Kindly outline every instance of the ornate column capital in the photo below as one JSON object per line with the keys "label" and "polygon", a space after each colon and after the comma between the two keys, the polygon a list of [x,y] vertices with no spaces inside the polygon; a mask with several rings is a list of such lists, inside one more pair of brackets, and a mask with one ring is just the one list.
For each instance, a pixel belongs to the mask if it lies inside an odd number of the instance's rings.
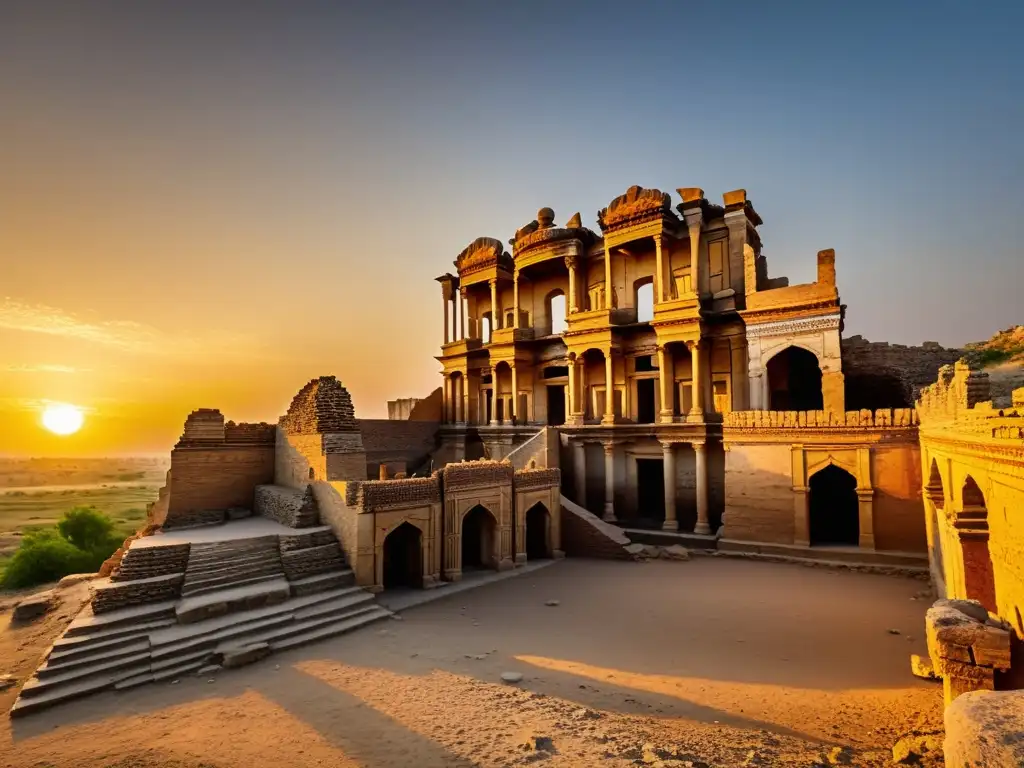
{"label": "ornate column capital", "polygon": [[573,270],[578,268],[580,263],[580,259],[579,255],[575,254],[569,254],[564,257],[564,261],[567,268]]}

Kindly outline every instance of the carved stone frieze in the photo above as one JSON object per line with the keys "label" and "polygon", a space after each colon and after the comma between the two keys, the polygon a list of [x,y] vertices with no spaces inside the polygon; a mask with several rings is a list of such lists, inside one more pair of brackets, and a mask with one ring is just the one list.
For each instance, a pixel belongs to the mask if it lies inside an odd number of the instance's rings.
{"label": "carved stone frieze", "polygon": [[481,237],[475,240],[460,253],[455,262],[460,275],[469,274],[491,268],[500,268],[510,272],[513,268],[512,259],[504,250],[503,244],[495,238]]}
{"label": "carved stone frieze", "polygon": [[657,189],[648,189],[634,185],[623,194],[612,200],[609,206],[598,211],[598,222],[601,229],[606,232],[613,229],[658,218],[669,218],[677,221],[671,207],[671,199],[669,194]]}
{"label": "carved stone frieze", "polygon": [[829,330],[839,330],[841,317],[840,312],[828,315],[809,318],[801,318],[761,323],[750,323],[746,325],[746,339],[754,339],[764,337],[787,336],[795,336]]}

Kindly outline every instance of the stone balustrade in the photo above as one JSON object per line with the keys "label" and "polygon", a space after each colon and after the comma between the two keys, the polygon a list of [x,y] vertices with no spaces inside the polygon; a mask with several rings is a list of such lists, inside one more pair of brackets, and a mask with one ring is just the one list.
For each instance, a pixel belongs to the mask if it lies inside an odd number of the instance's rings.
{"label": "stone balustrade", "polygon": [[841,412],[813,411],[736,411],[723,414],[723,426],[727,428],[752,429],[768,429],[835,428],[847,430],[853,428],[873,429],[886,428],[904,429],[914,427],[919,423],[915,409],[908,408],[865,410]]}

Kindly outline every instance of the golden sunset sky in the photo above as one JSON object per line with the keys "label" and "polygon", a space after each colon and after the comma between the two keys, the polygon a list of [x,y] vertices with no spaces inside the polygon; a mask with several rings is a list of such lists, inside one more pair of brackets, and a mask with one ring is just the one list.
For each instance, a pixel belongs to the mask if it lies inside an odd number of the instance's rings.
{"label": "golden sunset sky", "polygon": [[[49,2],[0,4],[0,455],[59,456],[166,453],[193,408],[218,406],[229,419],[275,421],[298,389],[313,376],[335,374],[350,388],[359,417],[385,417],[387,399],[426,395],[437,386],[443,309],[436,278],[476,236],[508,238],[543,206],[553,206],[559,224],[577,211],[596,230],[596,211],[634,183],[666,190],[699,185],[713,202],[730,189],[746,188],[766,224],[760,229],[772,274],[811,282],[817,250],[835,247],[841,299],[850,306],[845,334],[903,343],[963,344],[1020,321],[1021,258],[1018,234],[1024,106],[1005,95],[1024,92],[1011,23],[992,25],[969,7],[952,4],[930,18],[915,8],[878,13],[830,8],[789,14],[750,3],[741,23],[725,22],[716,8],[655,2],[642,13],[596,3],[475,3]],[[57,400],[86,408],[85,428],[61,439],[40,428],[41,407]]]}

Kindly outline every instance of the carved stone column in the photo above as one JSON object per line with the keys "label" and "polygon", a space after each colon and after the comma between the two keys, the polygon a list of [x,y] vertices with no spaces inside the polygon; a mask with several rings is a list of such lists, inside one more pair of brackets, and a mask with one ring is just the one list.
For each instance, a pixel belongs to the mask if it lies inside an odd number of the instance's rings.
{"label": "carved stone column", "polygon": [[512,394],[510,412],[510,420],[513,424],[517,423],[519,414],[518,415],[519,406],[518,399],[519,395],[518,390],[518,384],[517,367],[514,361],[511,365],[511,382]]}
{"label": "carved stone column", "polygon": [[659,420],[663,423],[672,423],[674,419],[674,408],[673,401],[674,395],[672,389],[674,378],[672,374],[672,357],[666,345],[658,345],[659,383],[661,406],[659,413]]}
{"label": "carved stone column", "polygon": [[568,271],[568,303],[567,310],[569,314],[579,312],[578,300],[577,279],[577,270],[579,263],[579,257],[573,255],[565,256],[565,261]]}
{"label": "carved stone column", "polygon": [[602,420],[603,424],[615,424],[614,401],[614,396],[615,392],[614,388],[613,365],[614,363],[611,349],[608,349],[605,354],[605,385],[606,396],[605,411]]}
{"label": "carved stone column", "polygon": [[691,408],[685,421],[693,423],[699,423],[704,421],[703,389],[703,374],[700,351],[701,345],[700,341],[686,342],[691,355]]}
{"label": "carved stone column", "polygon": [[448,423],[452,422],[451,413],[451,405],[452,401],[451,388],[451,379],[448,373],[443,373],[443,422]]}
{"label": "carved stone column", "polygon": [[740,336],[733,336],[729,338],[730,348],[730,373],[731,411],[748,410],[748,369],[746,357],[746,343],[744,338]]}
{"label": "carved stone column", "polygon": [[520,314],[519,291],[519,269],[514,269],[514,305],[513,328],[517,330],[520,326]]}
{"label": "carved stone column", "polygon": [[794,516],[794,546],[810,547],[809,534],[809,488],[802,486],[795,486],[793,490]]}
{"label": "carved stone column", "polygon": [[702,442],[693,444],[696,457],[695,467],[696,502],[697,520],[693,531],[698,534],[711,534],[708,515],[708,478],[706,456],[706,445]]}
{"label": "carved stone column", "polygon": [[859,525],[859,547],[866,550],[873,551],[875,547],[873,528],[873,503],[874,489],[857,489]]}
{"label": "carved stone column", "polygon": [[457,298],[461,308],[461,338],[464,340],[468,338],[467,328],[468,322],[468,300],[465,288],[460,288]]}
{"label": "carved stone column", "polygon": [[676,473],[674,444],[670,442],[662,442],[663,456],[664,494],[665,518],[662,529],[674,531],[679,529],[676,507]]}
{"label": "carved stone column", "polygon": [[496,278],[489,280],[491,298],[491,331],[493,340],[493,331],[501,328],[501,311],[498,305],[497,282]]}
{"label": "carved stone column", "polygon": [[572,416],[576,411],[576,404],[578,399],[577,386],[577,373],[576,371],[577,361],[575,356],[570,354],[567,360],[568,375],[567,396],[567,421],[571,421]]}
{"label": "carved stone column", "polygon": [[605,247],[605,303],[603,309],[609,309],[613,308],[612,268],[611,267],[611,252],[607,245]]}
{"label": "carved stone column", "polygon": [[654,282],[654,301],[661,304],[664,300],[664,294],[663,287],[665,272],[663,260],[663,248],[664,240],[663,235],[659,234],[654,236],[656,262],[656,266]]}
{"label": "carved stone column", "polygon": [[573,456],[573,468],[575,501],[582,507],[586,508],[587,503],[586,494],[586,464],[585,445],[581,440],[572,440]]}
{"label": "carved stone column", "polygon": [[444,344],[448,344],[450,340],[450,328],[449,307],[450,301],[446,296],[443,301],[444,307]]}
{"label": "carved stone column", "polygon": [[617,520],[614,510],[614,480],[615,470],[614,453],[615,447],[613,442],[609,440],[603,443],[605,459],[605,489],[604,510],[603,519],[608,522],[614,522]]}
{"label": "carved stone column", "polygon": [[700,267],[699,250],[701,227],[700,217],[698,217],[694,224],[687,220],[691,251],[690,267],[692,284],[695,294],[699,297],[703,295],[701,283],[703,275]]}

